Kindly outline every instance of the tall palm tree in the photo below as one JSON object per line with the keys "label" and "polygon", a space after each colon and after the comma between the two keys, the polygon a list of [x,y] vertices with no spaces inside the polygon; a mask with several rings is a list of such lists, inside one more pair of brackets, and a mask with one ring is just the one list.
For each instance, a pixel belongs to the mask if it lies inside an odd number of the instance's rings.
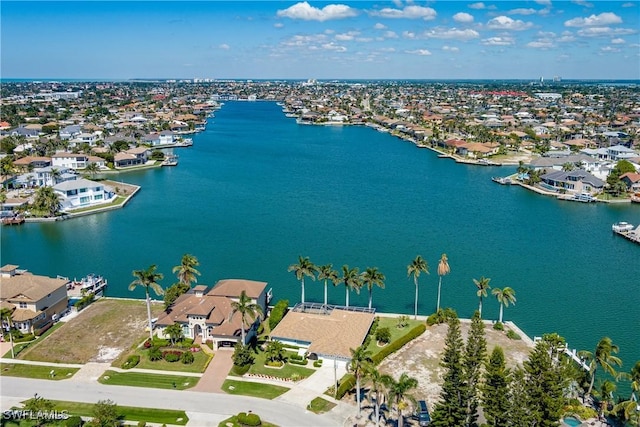
{"label": "tall palm tree", "polygon": [[92,178],[99,172],[100,172],[100,168],[97,163],[93,162],[90,162],[86,167],[84,171],[89,174]]}
{"label": "tall palm tree", "polygon": [[402,373],[397,382],[391,377],[388,378],[386,386],[388,391],[388,399],[391,405],[396,408],[398,416],[398,426],[402,427],[404,421],[403,410],[416,401],[415,397],[409,391],[417,387],[418,383],[417,378],[409,377],[407,373]]}
{"label": "tall palm tree", "polygon": [[54,216],[60,210],[62,206],[60,200],[60,196],[54,191],[53,187],[43,186],[37,189],[34,197],[33,206],[36,210],[43,212],[50,216]]}
{"label": "tall palm tree", "polygon": [[385,285],[384,282],[386,278],[384,274],[379,271],[377,267],[368,267],[361,275],[363,285],[366,285],[369,292],[369,296],[368,307],[370,310],[372,307],[372,295],[373,287],[376,285],[384,290]]}
{"label": "tall palm tree", "polygon": [[361,385],[361,381],[365,371],[365,363],[371,360],[371,352],[366,347],[361,345],[355,349],[350,348],[351,356],[351,360],[348,367],[355,377],[356,379],[356,390],[357,412],[357,418],[361,418],[361,393],[360,389]]}
{"label": "tall palm tree", "polygon": [[477,295],[479,298],[479,312],[480,318],[482,315],[482,309],[483,297],[487,297],[487,291],[492,288],[489,286],[490,278],[485,278],[483,275],[480,280],[472,279],[477,288]]}
{"label": "tall palm tree", "polygon": [[621,359],[613,355],[614,353],[618,353],[619,349],[617,345],[613,344],[611,338],[607,337],[603,337],[598,343],[594,352],[593,353],[585,350],[581,351],[578,353],[580,357],[590,362],[590,366],[589,370],[591,377],[591,379],[587,394],[591,395],[595,380],[595,376],[598,365],[606,372],[615,377],[617,373],[613,365],[620,367],[622,363]]}
{"label": "tall palm tree", "polygon": [[382,395],[386,393],[386,384],[394,380],[387,375],[382,374],[373,363],[366,363],[364,366],[364,376],[366,383],[370,385],[370,392],[374,394],[373,399],[370,395],[369,400],[374,400],[374,414],[376,427],[379,427],[380,417],[380,407]]}
{"label": "tall palm tree", "polygon": [[153,264],[145,270],[135,270],[131,273],[137,279],[131,282],[128,289],[132,291],[140,286],[144,288],[146,296],[146,304],[147,308],[149,332],[151,342],[153,339],[153,327],[151,317],[151,302],[149,289],[152,289],[158,296],[163,295],[164,291],[157,281],[163,280],[163,273],[156,273],[157,266]]}
{"label": "tall palm tree", "polygon": [[609,406],[614,402],[613,398],[613,394],[616,390],[617,386],[613,381],[607,379],[602,382],[596,394],[598,395],[599,401],[599,414],[601,417],[607,414]]}
{"label": "tall palm tree", "polygon": [[61,177],[62,174],[61,174],[60,170],[56,168],[52,168],[50,172],[52,181],[52,185],[56,185]]}
{"label": "tall palm tree", "polygon": [[339,283],[345,284],[346,294],[346,307],[349,307],[349,298],[351,289],[355,289],[358,294],[362,285],[361,278],[359,274],[359,270],[357,267],[351,268],[347,265],[343,265],[342,270],[342,276]]}
{"label": "tall palm tree", "polygon": [[199,262],[197,258],[190,254],[184,254],[181,259],[180,265],[174,266],[172,270],[173,273],[177,273],[177,277],[179,282],[190,287],[192,283],[197,283],[197,277],[195,276],[200,276],[201,274],[195,267],[199,266]]}
{"label": "tall palm tree", "polygon": [[437,271],[439,276],[437,307],[436,312],[440,310],[440,306],[441,286],[442,276],[446,275],[450,273],[450,267],[449,267],[447,255],[443,253],[439,262]]}
{"label": "tall palm tree", "polygon": [[511,287],[506,287],[502,289],[498,288],[494,288],[491,293],[495,296],[500,305],[499,318],[498,322],[502,324],[503,318],[503,308],[509,306],[509,304],[515,305],[516,299],[515,292]]}
{"label": "tall palm tree", "polygon": [[293,264],[288,267],[289,272],[293,271],[295,274],[297,279],[301,281],[301,301],[304,305],[305,299],[305,294],[304,277],[306,276],[311,277],[312,280],[315,280],[315,273],[317,272],[317,268],[309,259],[309,257],[305,257],[299,256],[298,264]]}
{"label": "tall palm tree", "polygon": [[238,301],[232,301],[231,306],[232,310],[229,317],[230,320],[237,311],[241,314],[241,333],[242,345],[246,345],[245,340],[245,325],[247,324],[246,319],[248,317],[255,321],[256,317],[261,317],[263,313],[262,307],[258,304],[253,302],[253,300],[247,296],[245,291],[243,289]]}
{"label": "tall palm tree", "polygon": [[640,426],[640,406],[637,401],[637,395],[640,391],[640,361],[639,359],[631,369],[629,373],[621,373],[621,376],[631,381],[631,394],[628,399],[617,403],[613,408],[613,412],[617,414],[621,414],[625,421],[630,421],[631,425]]}
{"label": "tall palm tree", "polygon": [[414,319],[417,319],[418,303],[418,279],[422,271],[429,275],[427,262],[420,256],[422,255],[417,255],[415,259],[407,267],[407,273],[408,277],[413,276],[413,280],[415,285],[415,298]]}
{"label": "tall palm tree", "polygon": [[328,300],[327,287],[327,283],[330,279],[334,285],[339,281],[338,272],[332,268],[332,264],[328,264],[318,267],[318,280],[324,280],[324,305],[326,306]]}
{"label": "tall palm tree", "polygon": [[13,310],[7,307],[0,309],[0,323],[6,321],[8,328],[9,337],[11,348],[11,352],[12,358],[15,358],[13,341],[11,328],[13,327],[12,322],[12,318]]}

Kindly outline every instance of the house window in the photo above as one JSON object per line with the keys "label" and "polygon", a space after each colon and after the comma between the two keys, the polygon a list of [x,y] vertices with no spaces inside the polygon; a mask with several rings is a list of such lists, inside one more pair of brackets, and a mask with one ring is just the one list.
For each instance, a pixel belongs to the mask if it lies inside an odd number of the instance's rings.
{"label": "house window", "polygon": [[101,194],[96,195],[94,196],[94,200],[101,200],[103,199],[103,195]]}
{"label": "house window", "polygon": [[81,193],[84,193],[88,191],[88,189],[86,188],[83,188],[79,189],[80,194]]}
{"label": "house window", "polygon": [[80,197],[80,203],[89,203],[90,201],[90,197],[86,196],[82,197]]}
{"label": "house window", "polygon": [[19,304],[19,308],[26,309],[27,307],[27,303],[25,302],[20,302]]}

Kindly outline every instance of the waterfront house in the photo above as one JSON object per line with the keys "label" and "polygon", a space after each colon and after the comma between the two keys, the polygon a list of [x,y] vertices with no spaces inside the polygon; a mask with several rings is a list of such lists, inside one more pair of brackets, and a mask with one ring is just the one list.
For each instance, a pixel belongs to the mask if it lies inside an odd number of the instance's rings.
{"label": "waterfront house", "polygon": [[[164,313],[159,316],[154,329],[159,337],[167,337],[165,331],[166,327],[176,323],[182,325],[184,337],[206,341],[212,341],[215,349],[224,346],[231,346],[241,341],[241,318],[240,313],[233,313],[232,302],[238,301],[243,290],[253,303],[260,305],[265,315],[272,290],[267,291],[267,283],[256,281],[240,279],[228,279],[219,281],[210,291],[206,285],[199,285],[179,297]],[[255,335],[261,319],[247,319],[249,324],[244,324],[245,334],[245,345]]]}
{"label": "waterfront house", "polygon": [[57,184],[53,186],[54,191],[61,196],[62,211],[84,207],[92,206],[110,202],[115,196],[113,189],[100,183],[82,178],[76,180],[63,182]]}
{"label": "waterfront house", "polygon": [[545,174],[540,177],[545,184],[561,192],[576,194],[587,194],[594,195],[603,191],[605,182],[586,171],[582,170],[575,170],[573,171],[555,171]]}
{"label": "waterfront house", "polygon": [[622,180],[626,185],[628,190],[636,193],[640,192],[640,173],[628,172],[620,176],[620,180]]}
{"label": "waterfront house", "polygon": [[[71,282],[65,278],[53,278],[32,274],[24,270],[19,270],[17,265],[5,265],[0,270],[0,306],[12,310],[12,322],[15,328],[24,333],[36,333],[49,325],[67,309],[67,285]],[[3,329],[7,327],[3,319]]]}
{"label": "waterfront house", "polygon": [[145,147],[135,147],[122,152],[116,153],[114,157],[114,164],[116,168],[122,168],[134,166],[143,165],[148,161],[149,153],[149,149]]}
{"label": "waterfront house", "polygon": [[26,170],[37,168],[43,168],[41,167],[51,166],[52,160],[48,157],[27,156],[22,158],[18,159],[13,162],[14,166],[19,169]]}
{"label": "waterfront house", "polygon": [[32,172],[19,176],[18,181],[24,186],[52,186],[58,183],[68,181],[72,181],[78,178],[77,172],[67,167],[61,167],[47,166],[42,168],[35,168]]}
{"label": "waterfront house", "polygon": [[84,154],[80,154],[63,152],[58,152],[51,156],[52,162],[52,167],[57,168],[84,169],[88,165],[89,161],[88,155]]}
{"label": "waterfront house", "polygon": [[170,131],[165,131],[158,133],[151,133],[144,136],[141,143],[147,144],[152,146],[156,146],[173,145],[175,142],[174,137],[174,133]]}
{"label": "waterfront house", "polygon": [[32,128],[28,128],[24,126],[19,126],[9,132],[9,135],[14,136],[22,136],[28,139],[34,139],[39,137],[40,132],[37,130]]}

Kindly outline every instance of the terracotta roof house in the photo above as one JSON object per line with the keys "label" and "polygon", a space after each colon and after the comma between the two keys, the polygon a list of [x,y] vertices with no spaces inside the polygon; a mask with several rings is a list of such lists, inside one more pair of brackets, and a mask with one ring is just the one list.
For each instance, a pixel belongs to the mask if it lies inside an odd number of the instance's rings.
{"label": "terracotta roof house", "polygon": [[622,180],[630,191],[640,192],[640,173],[628,172],[620,176],[620,180]]}
{"label": "terracotta roof house", "polygon": [[[35,333],[57,319],[67,308],[68,301],[67,294],[67,285],[71,282],[67,279],[61,278],[53,278],[31,274],[24,270],[19,270],[17,265],[5,265],[0,270],[0,305],[13,310],[12,319],[14,326],[23,333]],[[8,326],[3,323],[3,329]]]}
{"label": "terracotta roof house", "polygon": [[[210,291],[207,285],[199,285],[179,297],[164,313],[159,316],[154,328],[158,336],[162,338],[167,337],[165,333],[166,327],[176,323],[182,325],[184,337],[206,341],[212,341],[215,349],[224,346],[232,346],[241,341],[241,316],[237,312],[233,314],[232,302],[238,301],[243,290],[253,303],[260,305],[265,315],[267,311],[267,307],[271,294],[271,289],[267,290],[267,283],[256,281],[240,279],[227,279],[219,281]],[[245,324],[245,344],[254,336],[261,321],[260,317],[248,320],[250,324]]]}

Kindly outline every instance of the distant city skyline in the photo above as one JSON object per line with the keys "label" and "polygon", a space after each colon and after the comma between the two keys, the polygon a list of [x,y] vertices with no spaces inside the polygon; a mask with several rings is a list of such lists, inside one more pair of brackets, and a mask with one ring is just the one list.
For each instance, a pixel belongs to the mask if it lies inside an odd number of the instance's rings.
{"label": "distant city skyline", "polygon": [[640,79],[640,5],[639,1],[566,1],[536,0],[532,1],[395,1],[391,2],[351,1],[265,1],[127,2],[76,1],[62,2],[3,1],[1,7],[1,78],[72,79],[323,79],[523,79],[552,81],[555,76],[564,79]]}

